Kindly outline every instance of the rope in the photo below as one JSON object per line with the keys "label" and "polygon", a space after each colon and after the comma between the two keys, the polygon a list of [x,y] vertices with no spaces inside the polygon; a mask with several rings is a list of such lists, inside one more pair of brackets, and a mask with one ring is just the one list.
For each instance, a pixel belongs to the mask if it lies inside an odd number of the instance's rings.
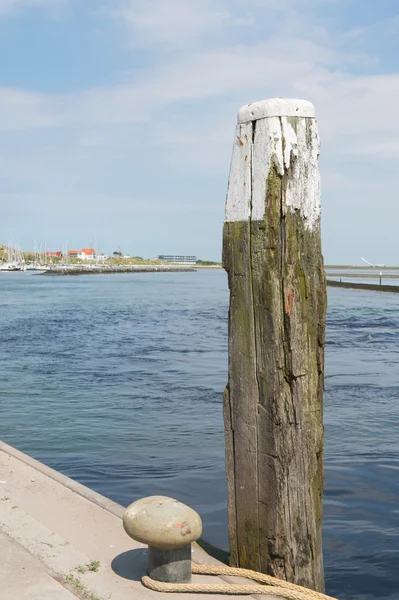
{"label": "rope", "polygon": [[336,599],[326,595],[271,576],[256,572],[251,570],[231,567],[223,565],[203,565],[192,563],[192,573],[206,575],[221,575],[238,576],[254,580],[264,585],[242,584],[201,584],[171,583],[156,581],[147,576],[142,576],[142,582],[144,586],[154,591],[168,593],[172,592],[193,593],[227,594],[234,595],[268,594],[281,597],[287,600],[336,600]]}

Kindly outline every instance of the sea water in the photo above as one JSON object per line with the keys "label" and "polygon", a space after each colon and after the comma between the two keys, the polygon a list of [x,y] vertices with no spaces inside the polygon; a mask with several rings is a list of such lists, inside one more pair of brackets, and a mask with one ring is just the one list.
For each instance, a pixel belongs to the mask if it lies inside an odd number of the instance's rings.
{"label": "sea water", "polygon": [[[188,273],[154,273],[59,277],[38,276],[31,273],[0,273],[0,438],[80,482],[125,505],[144,495],[163,494],[177,497],[199,511],[204,521],[204,539],[217,546],[227,548],[226,498],[222,393],[227,380],[227,322],[228,294],[226,274],[219,270]],[[327,592],[343,599],[393,599],[398,597],[399,581],[399,301],[398,295],[336,289],[329,289],[326,341],[325,434],[324,557]]]}

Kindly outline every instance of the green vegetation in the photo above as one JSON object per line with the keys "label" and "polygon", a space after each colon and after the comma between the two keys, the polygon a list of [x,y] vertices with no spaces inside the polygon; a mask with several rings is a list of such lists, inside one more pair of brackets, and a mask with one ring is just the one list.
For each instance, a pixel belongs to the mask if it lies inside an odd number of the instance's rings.
{"label": "green vegetation", "polygon": [[[142,257],[131,257],[127,258],[113,257],[108,259],[103,264],[118,265],[150,265],[165,264],[158,260],[143,259]],[[90,261],[86,261],[87,263]]]}
{"label": "green vegetation", "polygon": [[201,266],[221,266],[221,262],[208,261],[198,260],[196,261],[196,265]]}
{"label": "green vegetation", "polygon": [[62,576],[65,582],[73,586],[75,590],[79,592],[80,596],[86,600],[103,600],[105,599],[96,593],[91,591],[79,576],[75,575],[73,571],[77,571],[81,576],[88,572],[98,572],[100,567],[100,561],[93,561],[83,565],[79,565],[71,572],[67,574],[63,574]]}
{"label": "green vegetation", "polygon": [[83,574],[87,572],[98,572],[100,566],[100,562],[98,561],[90,561],[92,562],[85,564],[87,565],[78,565],[75,569],[78,573]]}
{"label": "green vegetation", "polygon": [[26,263],[34,262],[35,258],[35,256],[33,252],[24,252],[23,255]]}
{"label": "green vegetation", "polygon": [[73,586],[85,600],[104,600],[104,598],[96,593],[91,591],[80,578],[76,576],[72,573],[70,573],[62,576],[65,582]]}

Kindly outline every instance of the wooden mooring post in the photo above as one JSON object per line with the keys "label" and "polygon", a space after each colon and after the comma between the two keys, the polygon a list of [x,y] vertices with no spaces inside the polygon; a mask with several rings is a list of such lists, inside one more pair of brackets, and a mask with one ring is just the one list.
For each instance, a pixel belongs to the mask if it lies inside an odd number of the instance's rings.
{"label": "wooden mooring post", "polygon": [[319,591],[324,591],[321,530],[322,524],[323,456],[323,397],[326,288],[320,237],[319,140],[313,105],[305,100],[274,99],[247,105],[240,110],[235,134],[227,196],[223,246],[223,263],[228,275],[230,294],[229,323],[229,373],[224,402],[230,550],[232,565],[255,569]]}

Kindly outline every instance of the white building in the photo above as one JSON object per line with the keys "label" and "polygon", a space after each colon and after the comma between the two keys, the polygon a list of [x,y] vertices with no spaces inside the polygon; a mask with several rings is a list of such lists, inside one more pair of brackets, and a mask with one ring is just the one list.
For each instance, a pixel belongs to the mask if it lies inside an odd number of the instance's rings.
{"label": "white building", "polygon": [[96,254],[95,249],[91,248],[82,248],[77,254],[77,258],[81,260],[95,260],[96,258]]}
{"label": "white building", "polygon": [[197,257],[196,256],[188,255],[158,255],[158,260],[165,261],[165,262],[190,265],[195,265],[197,261]]}

